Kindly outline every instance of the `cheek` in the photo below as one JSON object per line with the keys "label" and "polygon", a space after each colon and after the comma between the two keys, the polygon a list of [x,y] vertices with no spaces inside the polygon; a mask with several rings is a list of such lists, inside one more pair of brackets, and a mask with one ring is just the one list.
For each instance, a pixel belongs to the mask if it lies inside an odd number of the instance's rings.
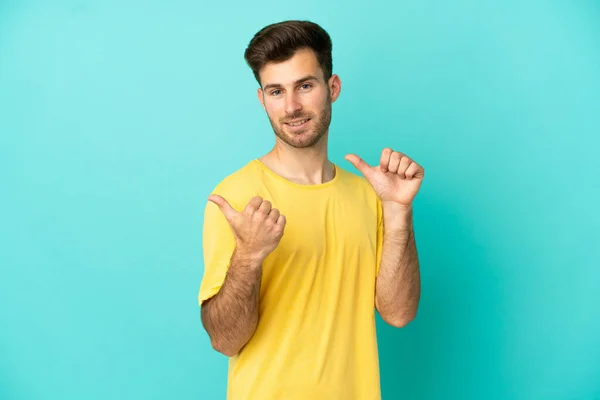
{"label": "cheek", "polygon": [[327,95],[327,93],[323,93],[322,95],[320,94],[317,99],[316,97],[312,103],[312,108],[315,110],[321,110],[328,105],[329,101],[329,99]]}
{"label": "cheek", "polygon": [[282,112],[282,107],[280,106],[278,102],[269,102],[265,103],[265,108],[267,113],[271,118],[278,119],[281,115],[283,111]]}

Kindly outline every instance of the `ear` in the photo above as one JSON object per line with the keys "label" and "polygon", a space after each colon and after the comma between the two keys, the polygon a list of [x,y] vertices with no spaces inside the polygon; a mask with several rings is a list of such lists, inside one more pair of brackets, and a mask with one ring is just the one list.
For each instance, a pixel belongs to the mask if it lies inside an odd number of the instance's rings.
{"label": "ear", "polygon": [[341,91],[342,84],[341,80],[337,74],[333,74],[329,80],[328,83],[330,89],[331,95],[332,103],[336,101],[336,100],[339,96]]}
{"label": "ear", "polygon": [[262,88],[258,88],[257,92],[257,96],[262,107],[265,108],[264,101],[263,92]]}

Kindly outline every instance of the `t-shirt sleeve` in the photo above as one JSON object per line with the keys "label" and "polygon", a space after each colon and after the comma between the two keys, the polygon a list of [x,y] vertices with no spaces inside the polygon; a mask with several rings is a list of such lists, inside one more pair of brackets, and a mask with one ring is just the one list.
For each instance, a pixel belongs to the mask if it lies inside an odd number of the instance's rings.
{"label": "t-shirt sleeve", "polygon": [[[203,250],[204,270],[199,292],[198,297],[199,306],[205,301],[218,293],[225,279],[226,275],[235,246],[235,238],[228,222],[219,207],[210,201],[208,201],[204,212],[203,235]],[[235,204],[231,205],[235,208]]]}
{"label": "t-shirt sleeve", "polygon": [[383,235],[384,231],[383,226],[383,211],[381,202],[378,198],[377,203],[377,229],[376,252],[376,277],[378,274],[381,262],[382,251],[383,243]]}

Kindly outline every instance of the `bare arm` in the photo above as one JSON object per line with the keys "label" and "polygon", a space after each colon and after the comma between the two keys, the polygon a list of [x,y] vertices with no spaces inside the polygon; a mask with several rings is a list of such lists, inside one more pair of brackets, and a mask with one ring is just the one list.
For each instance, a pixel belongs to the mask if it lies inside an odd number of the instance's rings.
{"label": "bare arm", "polygon": [[214,349],[230,357],[238,353],[253,335],[258,322],[258,308],[262,269],[262,260],[246,255],[236,249],[232,256],[230,265],[224,282],[219,292],[213,297],[203,304],[201,311],[201,317],[203,325],[209,336]]}
{"label": "bare arm", "polygon": [[396,327],[403,327],[415,318],[420,297],[420,279],[419,264],[412,222],[412,207],[405,207],[392,202],[383,204],[384,231],[382,253],[378,276],[376,282],[376,293],[375,304],[382,318],[389,324]]}
{"label": "bare arm", "polygon": [[424,168],[407,156],[388,147],[382,150],[379,166],[371,167],[355,154],[348,154],[345,158],[361,171],[372,187],[381,201],[384,229],[381,258],[376,283],[375,306],[384,320],[392,326],[403,327],[415,318],[420,297],[420,279],[419,264],[412,223],[412,204],[424,177]]}
{"label": "bare arm", "polygon": [[230,357],[238,353],[247,343],[255,332],[258,322],[258,309],[263,261],[278,245],[283,235],[286,222],[286,218],[276,208],[272,208],[271,203],[257,196],[251,199],[242,212],[237,211],[220,195],[211,195],[208,199],[219,206],[230,226],[235,237],[236,243],[225,278],[217,294],[203,303],[201,311],[201,318],[203,325],[209,336],[214,349]]}

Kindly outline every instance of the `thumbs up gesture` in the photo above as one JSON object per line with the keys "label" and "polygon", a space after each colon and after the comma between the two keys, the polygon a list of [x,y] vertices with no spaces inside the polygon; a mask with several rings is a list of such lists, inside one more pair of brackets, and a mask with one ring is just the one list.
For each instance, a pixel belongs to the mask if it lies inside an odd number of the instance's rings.
{"label": "thumbs up gesture", "polygon": [[383,203],[389,201],[408,207],[410,206],[420,187],[424,177],[424,168],[404,154],[393,150],[389,148],[385,148],[382,152],[379,165],[373,167],[369,165],[358,156],[354,154],[350,154],[346,155],[345,159],[354,165],[364,176],[371,185]]}
{"label": "thumbs up gesture", "polygon": [[208,200],[216,204],[220,209],[231,227],[235,237],[237,250],[251,257],[255,257],[262,260],[277,247],[283,235],[286,222],[286,218],[282,215],[278,209],[272,207],[271,203],[257,196],[251,199],[243,211],[241,212],[236,211],[223,197],[214,194],[209,196]]}

